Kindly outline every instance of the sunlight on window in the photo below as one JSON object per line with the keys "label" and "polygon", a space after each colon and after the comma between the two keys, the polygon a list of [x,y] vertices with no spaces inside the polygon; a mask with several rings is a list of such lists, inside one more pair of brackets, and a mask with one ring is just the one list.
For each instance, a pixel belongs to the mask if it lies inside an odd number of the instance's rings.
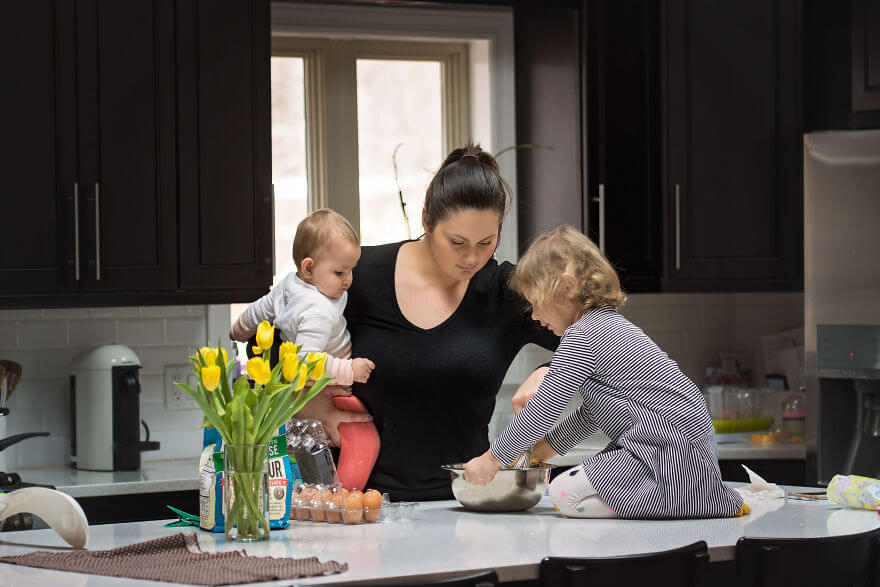
{"label": "sunlight on window", "polygon": [[[386,243],[421,236],[421,213],[425,190],[433,174],[442,162],[443,157],[441,65],[439,61],[417,61],[357,59],[358,143],[359,159],[360,223],[362,244],[367,245]],[[409,219],[409,234],[401,209],[394,174],[392,155],[397,144],[402,144],[397,153],[398,176]]]}

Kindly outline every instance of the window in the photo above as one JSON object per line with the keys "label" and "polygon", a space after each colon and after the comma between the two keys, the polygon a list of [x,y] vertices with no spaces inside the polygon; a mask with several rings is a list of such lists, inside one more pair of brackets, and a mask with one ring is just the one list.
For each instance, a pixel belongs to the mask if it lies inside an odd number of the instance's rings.
{"label": "window", "polygon": [[[364,245],[387,243],[420,235],[420,213],[426,186],[447,151],[463,143],[471,136],[468,112],[468,46],[463,43],[414,42],[288,37],[273,38],[273,76],[277,60],[302,59],[304,71],[306,133],[305,150],[308,161],[309,211],[328,206],[345,215],[360,234]],[[284,237],[276,218],[276,239]],[[273,153],[273,164],[279,160]]]}

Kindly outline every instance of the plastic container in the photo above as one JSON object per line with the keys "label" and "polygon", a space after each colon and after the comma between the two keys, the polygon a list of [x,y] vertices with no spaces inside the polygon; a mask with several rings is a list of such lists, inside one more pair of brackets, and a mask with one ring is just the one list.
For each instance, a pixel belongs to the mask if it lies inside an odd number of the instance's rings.
{"label": "plastic container", "polygon": [[[294,492],[291,502],[291,520],[354,525],[365,523],[372,523],[385,519],[386,508],[390,505],[386,496],[382,497],[378,507],[357,506],[362,503],[364,497],[351,499],[352,492],[348,492],[339,485],[328,486],[319,484],[294,486]],[[373,500],[380,499],[376,494]]]}
{"label": "plastic container", "polygon": [[805,438],[806,426],[806,398],[802,393],[788,395],[783,404],[782,415],[782,426],[788,433],[791,441],[802,440]]}

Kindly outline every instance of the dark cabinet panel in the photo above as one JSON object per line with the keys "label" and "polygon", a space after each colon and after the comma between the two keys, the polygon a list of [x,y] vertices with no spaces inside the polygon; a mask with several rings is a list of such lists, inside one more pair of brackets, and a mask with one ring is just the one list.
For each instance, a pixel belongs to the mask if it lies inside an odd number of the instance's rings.
{"label": "dark cabinet panel", "polygon": [[180,153],[180,253],[182,289],[269,287],[272,274],[272,221],[269,61],[270,57],[269,4],[263,1],[210,1],[178,3],[178,137]]}
{"label": "dark cabinet panel", "polygon": [[0,304],[33,307],[246,301],[266,292],[271,282],[272,254],[269,99],[269,1],[177,2],[173,0],[85,0],[58,2],[43,0],[11,4],[0,27],[3,70],[13,91],[0,93],[4,228],[0,232]]}
{"label": "dark cabinet panel", "polygon": [[661,241],[660,146],[659,94],[658,9],[656,0],[627,1],[605,0],[585,4],[587,113],[587,188],[589,235],[601,248],[618,272],[624,289],[630,292],[657,291],[659,287],[662,257]]}
{"label": "dark cabinet panel", "polygon": [[804,4],[803,27],[805,102],[805,130],[863,129],[880,128],[880,0],[807,0]]}
{"label": "dark cabinet panel", "polygon": [[88,228],[80,244],[87,267],[82,284],[84,290],[169,290],[177,287],[176,209],[174,119],[174,50],[173,3],[169,0],[132,0],[124,2],[89,0],[78,3],[79,168],[80,192],[86,191],[84,214]]}
{"label": "dark cabinet panel", "polygon": [[36,291],[69,292],[77,289],[75,255],[76,133],[74,48],[75,48],[73,3],[36,0],[29,2],[13,2],[4,7],[4,14],[0,28],[0,61],[4,87],[0,95],[0,177],[2,181],[2,226],[0,230],[0,294],[16,294]]}
{"label": "dark cabinet panel", "polygon": [[800,98],[799,12],[795,0],[753,0],[731,4],[719,1],[670,0],[664,3],[662,103],[663,125],[662,155],[664,168],[664,289],[730,289],[799,289],[802,277],[802,132]]}
{"label": "dark cabinet panel", "polygon": [[580,11],[576,9],[518,4],[515,9],[516,104],[517,144],[536,145],[540,147],[516,149],[519,241],[523,243],[542,231],[565,222],[583,231],[583,210],[580,195],[583,189],[582,171],[583,167],[581,102]]}
{"label": "dark cabinet panel", "polygon": [[852,108],[854,112],[871,111],[880,111],[880,0],[852,0]]}

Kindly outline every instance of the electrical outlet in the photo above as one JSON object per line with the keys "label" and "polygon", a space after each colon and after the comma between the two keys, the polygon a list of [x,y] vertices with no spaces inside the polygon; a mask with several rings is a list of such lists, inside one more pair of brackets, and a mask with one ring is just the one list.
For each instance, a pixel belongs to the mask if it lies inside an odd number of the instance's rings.
{"label": "electrical outlet", "polygon": [[193,389],[197,389],[198,383],[191,364],[183,365],[166,365],[164,369],[164,403],[166,411],[179,410],[186,410],[199,409],[198,405],[192,397],[185,391],[175,385],[176,382],[184,383],[188,385]]}

